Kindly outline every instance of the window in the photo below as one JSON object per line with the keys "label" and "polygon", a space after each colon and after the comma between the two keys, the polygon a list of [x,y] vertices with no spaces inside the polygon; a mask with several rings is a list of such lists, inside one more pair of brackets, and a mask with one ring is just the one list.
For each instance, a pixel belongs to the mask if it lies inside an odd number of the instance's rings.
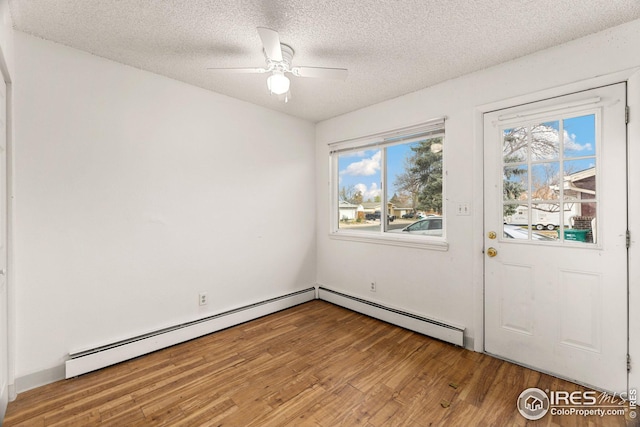
{"label": "window", "polygon": [[443,216],[443,178],[444,118],[415,127],[349,142],[335,144],[331,152],[332,176],[332,233],[336,235],[391,239],[395,240],[430,239],[443,240],[444,235]]}
{"label": "window", "polygon": [[503,208],[505,237],[524,240],[557,240],[569,242],[597,243],[598,194],[597,189],[597,113],[561,116],[553,119],[502,129],[503,161]]}

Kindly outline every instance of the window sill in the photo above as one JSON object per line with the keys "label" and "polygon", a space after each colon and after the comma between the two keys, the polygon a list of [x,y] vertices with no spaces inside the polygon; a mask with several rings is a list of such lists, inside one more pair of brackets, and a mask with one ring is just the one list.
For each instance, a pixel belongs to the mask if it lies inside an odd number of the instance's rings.
{"label": "window sill", "polygon": [[449,245],[447,241],[443,238],[438,237],[414,236],[396,236],[385,234],[377,234],[373,233],[369,234],[340,231],[328,234],[331,239],[364,243],[386,245],[421,249],[441,251],[448,251]]}

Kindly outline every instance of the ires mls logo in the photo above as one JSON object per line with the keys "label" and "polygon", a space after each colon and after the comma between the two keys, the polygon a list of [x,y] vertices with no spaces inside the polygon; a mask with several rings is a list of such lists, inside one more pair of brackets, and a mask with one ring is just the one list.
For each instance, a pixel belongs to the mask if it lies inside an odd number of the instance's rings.
{"label": "ires mls logo", "polygon": [[548,396],[545,392],[537,388],[528,388],[519,395],[517,403],[517,407],[521,415],[528,420],[538,420],[545,416],[549,409],[550,403]]}
{"label": "ires mls logo", "polygon": [[572,392],[564,391],[550,391],[550,403],[552,406],[559,405],[595,405],[598,401],[597,396],[597,392],[593,391],[576,391]]}
{"label": "ires mls logo", "polygon": [[549,412],[553,416],[597,416],[601,417],[608,416],[624,416],[627,411],[630,419],[637,418],[637,392],[634,388],[628,392],[610,394],[606,392],[586,391],[558,391],[542,390],[538,388],[528,388],[519,395],[517,402],[517,409],[523,417],[529,420],[539,420]]}

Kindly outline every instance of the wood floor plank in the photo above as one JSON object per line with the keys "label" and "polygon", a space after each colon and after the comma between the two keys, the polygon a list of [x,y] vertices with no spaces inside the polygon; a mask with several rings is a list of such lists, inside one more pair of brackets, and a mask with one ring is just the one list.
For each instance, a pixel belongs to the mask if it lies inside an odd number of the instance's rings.
{"label": "wood floor plank", "polygon": [[398,426],[566,426],[571,427],[638,426],[637,421],[622,416],[596,417],[565,417],[547,415],[537,422],[528,421],[520,415],[515,406],[518,395],[528,387],[552,390],[587,390],[580,386],[485,355],[465,350],[321,301],[314,301],[98,371],[22,393],[8,406],[5,427],[96,426],[231,426],[297,426],[324,427],[347,426],[381,427]]}

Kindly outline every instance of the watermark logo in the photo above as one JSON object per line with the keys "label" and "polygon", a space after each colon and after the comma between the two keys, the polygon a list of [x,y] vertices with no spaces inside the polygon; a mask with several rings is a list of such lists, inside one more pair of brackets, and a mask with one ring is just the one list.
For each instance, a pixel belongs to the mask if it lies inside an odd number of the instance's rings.
{"label": "watermark logo", "polygon": [[529,420],[536,420],[540,419],[546,415],[549,409],[549,398],[545,392],[537,388],[528,388],[519,395],[517,403],[517,408],[522,416]]}
{"label": "watermark logo", "polygon": [[538,388],[528,388],[519,395],[517,402],[517,409],[523,417],[529,420],[537,420],[549,413],[554,416],[623,416],[628,412],[629,418],[634,419],[638,416],[637,392],[634,388],[628,392],[610,394],[606,392],[586,391],[558,391],[542,390]]}

